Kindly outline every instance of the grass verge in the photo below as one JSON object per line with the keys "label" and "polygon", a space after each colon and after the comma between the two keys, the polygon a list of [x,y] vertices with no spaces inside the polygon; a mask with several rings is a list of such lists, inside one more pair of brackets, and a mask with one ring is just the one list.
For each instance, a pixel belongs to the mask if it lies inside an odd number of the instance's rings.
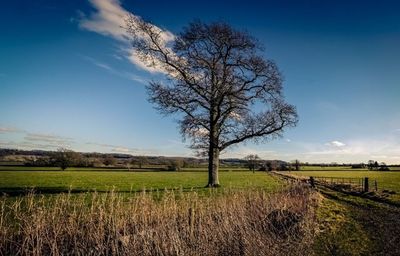
{"label": "grass verge", "polygon": [[155,200],[153,195],[145,193],[127,198],[118,193],[110,192],[105,194],[89,193],[73,196],[64,193],[51,197],[30,195],[16,198],[11,201],[4,198],[0,201],[0,255],[63,255],[67,254],[82,255],[253,255],[310,255],[315,229],[315,207],[318,202],[315,193],[306,188],[297,186],[278,193],[267,193],[261,189],[235,190],[225,190],[217,196],[201,197],[196,192],[184,193],[178,196],[173,191],[163,193],[159,199]]}

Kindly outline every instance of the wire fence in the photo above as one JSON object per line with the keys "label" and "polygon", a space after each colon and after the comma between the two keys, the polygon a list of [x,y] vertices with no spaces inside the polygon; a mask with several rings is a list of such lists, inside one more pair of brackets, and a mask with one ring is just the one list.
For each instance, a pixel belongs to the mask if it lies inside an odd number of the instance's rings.
{"label": "wire fence", "polygon": [[337,189],[354,191],[365,192],[378,191],[378,184],[376,179],[371,179],[367,177],[361,178],[339,177],[329,177],[315,176],[311,176],[310,178],[310,182],[314,182],[318,184],[332,187]]}
{"label": "wire fence", "polygon": [[370,199],[382,203],[386,203],[393,206],[400,207],[400,201],[397,199],[390,196],[396,194],[396,191],[389,190],[384,184],[378,184],[377,180],[369,177],[358,178],[340,177],[316,176],[300,176],[276,172],[271,173],[290,183],[299,183],[299,182],[308,184],[315,188],[326,188],[337,191],[352,195]]}

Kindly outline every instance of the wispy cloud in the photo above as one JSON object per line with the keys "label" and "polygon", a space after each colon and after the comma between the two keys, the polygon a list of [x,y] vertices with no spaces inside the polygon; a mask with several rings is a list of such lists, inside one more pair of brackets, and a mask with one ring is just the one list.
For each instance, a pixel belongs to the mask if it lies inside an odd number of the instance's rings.
{"label": "wispy cloud", "polygon": [[60,147],[68,147],[76,142],[71,138],[65,137],[52,134],[40,133],[31,133],[25,130],[13,127],[5,126],[0,126],[0,133],[4,137],[8,139],[8,141],[0,141],[0,147],[14,148],[23,149],[52,149]]}
{"label": "wispy cloud", "polygon": [[66,146],[71,144],[75,141],[71,138],[65,137],[49,134],[29,133],[28,132],[24,138],[24,140],[51,144],[51,145],[55,145],[59,147],[62,146]]}
{"label": "wispy cloud", "polygon": [[132,148],[128,147],[118,146],[119,147],[115,147],[111,148],[111,152],[117,153],[121,153],[135,155],[155,155],[159,154],[158,150],[144,149]]}
{"label": "wispy cloud", "polygon": [[57,135],[56,134],[31,132],[17,128],[6,126],[0,126],[0,135],[2,136],[0,139],[0,148],[12,148],[30,150],[36,149],[39,150],[55,150],[61,147],[68,148],[79,151],[94,151],[108,153],[106,152],[121,153],[135,155],[167,155],[171,153],[168,147],[160,146],[161,147],[156,149],[148,148],[140,148],[128,147],[123,145],[93,142],[81,142],[69,137]]}
{"label": "wispy cloud", "polygon": [[85,55],[80,55],[82,58],[88,61],[94,65],[105,70],[114,75],[127,79],[138,82],[143,84],[147,84],[147,80],[146,80],[141,77],[134,74],[130,72],[124,71],[120,71],[114,68],[107,64]]}
{"label": "wispy cloud", "polygon": [[[156,72],[164,72],[163,69],[155,67],[150,67],[144,63],[137,55],[130,45],[130,36],[125,29],[125,21],[128,16],[139,17],[128,11],[122,7],[120,1],[116,0],[89,0],[95,11],[89,15],[79,14],[80,18],[79,26],[83,29],[98,33],[102,35],[107,36],[119,41],[122,45],[124,57],[136,66],[142,69],[153,73]],[[163,34],[162,34],[166,42],[172,40],[175,36],[170,32],[164,30]],[[155,26],[155,28],[161,29]]]}
{"label": "wispy cloud", "polygon": [[272,150],[266,150],[258,149],[242,145],[227,151],[223,153],[223,157],[226,158],[243,158],[251,154],[256,154],[262,159],[272,159],[277,157],[277,155],[276,151]]}
{"label": "wispy cloud", "polygon": [[338,148],[342,148],[342,147],[346,146],[346,144],[342,142],[335,140],[333,141],[332,141],[325,143],[325,145]]}
{"label": "wispy cloud", "polygon": [[118,60],[123,60],[123,59],[120,55],[116,54],[111,54],[112,57]]}
{"label": "wispy cloud", "polygon": [[24,131],[13,127],[0,126],[0,134],[3,133],[19,133]]}
{"label": "wispy cloud", "polygon": [[145,153],[144,151],[132,148],[124,147],[116,147],[111,149],[111,152],[120,153],[131,154],[135,155],[136,154],[146,154],[147,152]]}
{"label": "wispy cloud", "polygon": [[92,142],[87,142],[84,144],[88,145],[92,145],[102,147],[119,147],[114,145],[101,143]]}
{"label": "wispy cloud", "polygon": [[44,150],[54,150],[60,147],[57,145],[47,144],[37,143],[26,141],[19,142],[11,141],[0,141],[0,147],[5,148],[28,149],[27,150],[41,149]]}
{"label": "wispy cloud", "polygon": [[128,147],[117,145],[108,144],[104,143],[88,142],[85,144],[90,145],[96,146],[98,147],[105,148],[107,152],[121,153],[135,155],[153,155],[157,153],[157,151],[148,149],[141,149]]}

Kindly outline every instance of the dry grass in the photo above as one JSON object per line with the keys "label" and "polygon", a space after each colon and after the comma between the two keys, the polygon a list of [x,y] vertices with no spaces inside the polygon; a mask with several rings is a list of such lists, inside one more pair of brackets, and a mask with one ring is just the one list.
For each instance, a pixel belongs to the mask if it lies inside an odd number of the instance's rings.
{"label": "dry grass", "polygon": [[273,194],[269,194],[261,190],[227,191],[206,197],[198,195],[194,192],[178,194],[172,191],[163,193],[158,199],[154,199],[154,194],[144,193],[134,196],[128,196],[112,192],[104,194],[91,193],[79,195],[61,194],[50,198],[33,194],[15,199],[3,198],[0,202],[1,211],[0,222],[0,255],[309,255],[314,234],[315,216],[315,206],[318,200],[314,193],[303,187],[293,187],[285,191]]}

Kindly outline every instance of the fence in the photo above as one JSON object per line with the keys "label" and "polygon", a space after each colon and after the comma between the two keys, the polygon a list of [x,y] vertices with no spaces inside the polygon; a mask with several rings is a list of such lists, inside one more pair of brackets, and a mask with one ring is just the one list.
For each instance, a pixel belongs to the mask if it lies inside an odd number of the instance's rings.
{"label": "fence", "polygon": [[306,177],[298,176],[274,171],[270,173],[279,177],[291,183],[305,183],[309,184],[313,187],[326,188],[344,193],[369,199],[377,202],[384,203],[388,204],[392,206],[400,207],[400,201],[387,196],[389,194],[396,194],[396,192],[389,190],[383,186],[378,187],[378,183],[376,179],[371,179],[367,177],[361,178],[335,177],[326,177],[314,176]]}
{"label": "fence", "polygon": [[315,185],[313,183],[317,184],[331,187],[337,189],[354,191],[365,192],[374,191],[378,191],[378,184],[376,180],[377,179],[372,180],[368,177],[360,178],[338,177],[324,177],[312,176],[311,175],[310,180],[311,185]]}
{"label": "fence", "polygon": [[367,177],[361,178],[339,177],[330,177],[316,176],[304,177],[295,175],[285,174],[277,172],[271,172],[288,181],[293,182],[303,182],[310,183],[311,186],[315,187],[316,185],[328,187],[333,189],[338,190],[353,192],[362,192],[362,193],[374,191],[378,191],[378,184],[376,179],[371,179]]}

